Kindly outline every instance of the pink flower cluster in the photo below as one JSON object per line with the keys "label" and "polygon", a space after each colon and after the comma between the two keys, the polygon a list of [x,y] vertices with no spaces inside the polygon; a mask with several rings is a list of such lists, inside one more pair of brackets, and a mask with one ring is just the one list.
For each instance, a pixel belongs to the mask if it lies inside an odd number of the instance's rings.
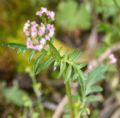
{"label": "pink flower cluster", "polygon": [[[25,34],[27,38],[27,48],[34,49],[34,50],[38,50],[38,51],[42,49],[45,45],[47,40],[50,40],[54,35],[54,33],[55,29],[53,24],[45,24],[43,23],[37,24],[36,21],[34,21],[30,22],[29,19],[25,24],[23,30],[23,31]],[[50,11],[49,11],[45,8],[42,7],[40,11],[37,12],[38,15],[42,17],[43,13],[47,13],[48,16],[52,19],[54,19],[54,12]]]}

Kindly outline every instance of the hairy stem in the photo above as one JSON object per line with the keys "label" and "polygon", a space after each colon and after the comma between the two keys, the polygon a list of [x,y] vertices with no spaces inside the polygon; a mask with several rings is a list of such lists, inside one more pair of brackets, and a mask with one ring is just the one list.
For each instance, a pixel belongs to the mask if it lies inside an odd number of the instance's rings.
{"label": "hairy stem", "polygon": [[68,98],[69,103],[70,111],[71,118],[75,118],[74,113],[74,109],[73,105],[71,92],[70,81],[69,81],[65,84],[66,87],[66,91]]}

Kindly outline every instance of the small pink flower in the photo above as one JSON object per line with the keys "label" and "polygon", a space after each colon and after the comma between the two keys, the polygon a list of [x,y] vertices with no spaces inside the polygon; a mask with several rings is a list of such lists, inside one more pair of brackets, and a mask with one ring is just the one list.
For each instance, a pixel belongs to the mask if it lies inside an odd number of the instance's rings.
{"label": "small pink flower", "polygon": [[47,8],[42,7],[39,12],[38,10],[36,13],[36,15],[41,17],[43,14],[47,14],[46,15],[49,19],[54,20],[55,18],[55,13],[52,11],[48,11]]}
{"label": "small pink flower", "polygon": [[32,50],[33,46],[33,43],[29,37],[27,40],[27,48],[31,48]]}
{"label": "small pink flower", "polygon": [[41,11],[42,13],[46,13],[48,11],[47,8],[43,7],[41,7]]}
{"label": "small pink flower", "polygon": [[28,20],[25,24],[23,29],[24,31],[28,29],[30,26],[30,21]]}
{"label": "small pink flower", "polygon": [[47,15],[51,20],[54,20],[55,18],[55,13],[53,11],[49,11],[48,10]]}
{"label": "small pink flower", "polygon": [[31,29],[31,36],[35,38],[36,37],[38,33],[37,29],[38,25],[34,20],[32,23],[31,21],[31,26],[32,24]]}
{"label": "small pink flower", "polygon": [[35,22],[37,21],[32,21],[31,24],[32,26],[36,26],[37,28],[38,24]]}
{"label": "small pink flower", "polygon": [[40,44],[45,45],[46,41],[43,37],[40,41]]}
{"label": "small pink flower", "polygon": [[47,29],[49,30],[53,30],[54,28],[55,27],[51,24],[47,24]]}
{"label": "small pink flower", "polygon": [[41,7],[41,10],[37,12],[36,13],[37,16],[42,16],[44,14],[42,13],[47,13],[47,8]]}
{"label": "small pink flower", "polygon": [[113,64],[117,62],[117,60],[113,54],[110,54],[109,56],[110,62],[108,63]]}
{"label": "small pink flower", "polygon": [[36,30],[38,26],[38,24],[34,21],[32,22],[31,23],[31,31]]}
{"label": "small pink flower", "polygon": [[38,16],[42,16],[42,14],[39,10],[38,12],[36,12],[37,17]]}
{"label": "small pink flower", "polygon": [[50,31],[49,36],[52,37],[54,36],[54,31]]}
{"label": "small pink flower", "polygon": [[45,26],[42,22],[41,25],[39,28],[38,34],[41,36],[44,35],[45,31]]}
{"label": "small pink flower", "polygon": [[23,29],[23,33],[24,32],[26,36],[30,36],[30,30],[29,32],[30,25],[30,21],[28,20],[25,24]]}
{"label": "small pink flower", "polygon": [[51,38],[52,37],[53,37],[55,29],[53,25],[49,24],[48,23],[47,28],[49,32],[48,36]]}
{"label": "small pink flower", "polygon": [[32,33],[31,31],[31,35],[33,38],[37,37],[37,31],[33,31]]}
{"label": "small pink flower", "polygon": [[24,32],[26,36],[30,36],[30,31],[26,31]]}
{"label": "small pink flower", "polygon": [[46,40],[50,40],[50,39],[49,35],[46,35],[45,38]]}

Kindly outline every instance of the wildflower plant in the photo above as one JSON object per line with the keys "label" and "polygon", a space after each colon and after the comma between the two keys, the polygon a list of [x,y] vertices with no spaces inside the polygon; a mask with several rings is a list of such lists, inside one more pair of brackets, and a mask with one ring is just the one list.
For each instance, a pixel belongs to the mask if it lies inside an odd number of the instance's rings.
{"label": "wildflower plant", "polygon": [[[55,14],[54,12],[42,7],[36,14],[40,19],[41,22],[32,21],[28,20],[25,24],[23,30],[25,34],[26,38],[26,45],[22,44],[10,43],[2,43],[3,46],[11,47],[16,49],[20,52],[25,52],[29,50],[31,53],[29,57],[29,62],[31,62],[35,56],[39,54],[39,56],[35,59],[33,67],[33,76],[34,80],[32,81],[36,84],[37,83],[35,78],[34,78],[36,74],[39,74],[42,70],[46,69],[52,64],[54,68],[54,71],[58,70],[59,71],[58,78],[64,77],[64,83],[66,87],[66,93],[68,97],[70,112],[70,117],[72,118],[76,118],[81,116],[85,114],[89,114],[89,111],[88,106],[89,102],[93,102],[99,100],[100,98],[99,96],[95,95],[93,95],[93,93],[97,93],[102,91],[102,88],[98,85],[95,84],[102,79],[103,79],[103,74],[107,71],[107,67],[102,65],[98,67],[92,71],[86,74],[85,75],[81,69],[86,65],[84,64],[80,64],[76,63],[77,59],[79,58],[81,53],[80,50],[76,50],[72,52],[66,52],[65,54],[61,54],[61,49],[57,49],[54,45],[54,40],[55,28],[53,24],[53,22],[55,19]],[[73,96],[71,92],[71,85],[73,81],[77,81],[79,84],[79,90],[78,90],[76,95]],[[33,86],[34,89],[37,95],[39,89],[36,90],[36,87]],[[74,101],[73,97],[77,98]]]}

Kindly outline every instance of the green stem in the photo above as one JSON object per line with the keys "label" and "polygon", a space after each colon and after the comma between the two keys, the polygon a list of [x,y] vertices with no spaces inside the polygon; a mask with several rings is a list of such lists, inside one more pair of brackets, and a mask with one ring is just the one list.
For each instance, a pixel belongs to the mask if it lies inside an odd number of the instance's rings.
{"label": "green stem", "polygon": [[37,84],[36,78],[35,74],[32,75],[33,89],[35,94],[37,98],[37,102],[39,106],[40,112],[42,118],[45,118],[45,115],[43,107],[40,99],[39,90],[38,91],[35,87]]}
{"label": "green stem", "polygon": [[70,81],[69,81],[65,84],[66,88],[66,92],[68,97],[70,110],[71,118],[75,118],[74,113],[74,109],[73,105],[71,92]]}

